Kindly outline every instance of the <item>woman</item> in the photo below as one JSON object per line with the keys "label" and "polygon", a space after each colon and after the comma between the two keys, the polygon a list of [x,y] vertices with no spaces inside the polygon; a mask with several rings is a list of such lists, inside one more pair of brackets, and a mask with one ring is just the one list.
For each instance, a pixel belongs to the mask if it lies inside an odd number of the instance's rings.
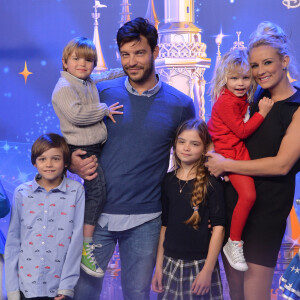
{"label": "woman", "polygon": [[[269,22],[262,22],[251,36],[248,49],[249,53],[249,60],[254,79],[264,90],[260,98],[264,96],[270,97],[275,103],[273,107],[263,123],[253,135],[248,138],[246,144],[252,161],[232,161],[214,153],[208,154],[209,160],[206,165],[211,173],[218,177],[225,172],[254,176],[257,196],[256,201],[250,213],[243,235],[245,243],[244,253],[249,269],[244,275],[230,267],[225,260],[225,265],[232,300],[253,299],[270,300],[270,292],[275,265],[283,236],[285,231],[286,221],[293,203],[295,184],[295,175],[300,169],[300,91],[290,84],[287,74],[291,67],[286,35],[280,27]],[[235,190],[228,183],[225,193],[228,218],[230,222],[237,197]],[[256,101],[251,110],[252,114],[259,109]]]}

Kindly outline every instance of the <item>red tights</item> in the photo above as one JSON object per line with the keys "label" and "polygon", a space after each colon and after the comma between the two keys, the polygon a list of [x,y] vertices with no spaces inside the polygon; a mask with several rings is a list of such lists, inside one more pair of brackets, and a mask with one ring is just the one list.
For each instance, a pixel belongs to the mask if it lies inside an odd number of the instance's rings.
{"label": "red tights", "polygon": [[234,241],[240,241],[244,227],[251,209],[256,199],[256,192],[253,178],[248,176],[233,174],[229,174],[230,181],[238,194],[238,201],[233,212],[230,231],[230,239]]}

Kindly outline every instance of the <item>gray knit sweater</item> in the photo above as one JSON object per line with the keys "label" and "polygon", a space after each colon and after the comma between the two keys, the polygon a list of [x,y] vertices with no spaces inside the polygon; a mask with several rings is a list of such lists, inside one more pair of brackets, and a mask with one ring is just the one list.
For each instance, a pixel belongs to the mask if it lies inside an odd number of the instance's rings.
{"label": "gray knit sweater", "polygon": [[76,145],[80,146],[91,145],[105,142],[107,138],[107,132],[106,127],[102,119],[109,114],[109,110],[106,104],[100,102],[98,91],[95,84],[100,81],[116,78],[125,75],[121,69],[116,69],[96,75],[84,81],[75,77],[66,71],[62,71],[59,79],[54,89],[52,96],[52,103],[55,111],[60,121],[60,129],[68,144]]}

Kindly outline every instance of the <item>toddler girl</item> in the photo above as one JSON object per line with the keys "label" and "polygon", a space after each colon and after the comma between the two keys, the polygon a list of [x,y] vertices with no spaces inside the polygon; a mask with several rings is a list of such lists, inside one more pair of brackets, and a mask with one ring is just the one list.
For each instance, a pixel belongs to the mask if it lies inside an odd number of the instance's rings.
{"label": "toddler girl", "polygon": [[[212,97],[216,101],[212,109],[211,118],[208,123],[208,130],[211,135],[214,146],[216,152],[222,154],[224,157],[236,160],[249,160],[250,158],[243,140],[253,133],[261,124],[273,105],[273,101],[266,97],[259,101],[259,112],[255,113],[249,120],[248,106],[249,106],[248,100],[251,100],[254,92],[254,82],[251,77],[250,67],[248,61],[246,50],[238,49],[233,49],[226,53],[218,66],[215,70],[211,85]],[[229,174],[229,178],[238,195],[238,201],[234,210],[231,223],[230,234],[228,241],[224,247],[223,251],[230,265],[235,269],[241,271],[246,271],[248,267],[245,261],[243,253],[243,242],[241,239],[243,229],[250,211],[256,199],[256,193],[253,178],[248,176],[233,174]]]}

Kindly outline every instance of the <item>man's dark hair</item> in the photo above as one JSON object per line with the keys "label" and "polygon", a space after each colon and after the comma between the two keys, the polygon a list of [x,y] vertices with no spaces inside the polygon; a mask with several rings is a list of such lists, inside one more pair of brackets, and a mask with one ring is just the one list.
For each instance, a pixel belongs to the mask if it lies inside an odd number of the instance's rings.
{"label": "man's dark hair", "polygon": [[148,20],[141,17],[139,17],[126,23],[118,30],[117,37],[117,43],[120,51],[120,47],[124,45],[124,44],[135,40],[139,41],[141,39],[141,35],[145,37],[147,40],[152,52],[153,52],[157,44],[158,36],[158,34],[156,28],[151,24],[150,24]]}

